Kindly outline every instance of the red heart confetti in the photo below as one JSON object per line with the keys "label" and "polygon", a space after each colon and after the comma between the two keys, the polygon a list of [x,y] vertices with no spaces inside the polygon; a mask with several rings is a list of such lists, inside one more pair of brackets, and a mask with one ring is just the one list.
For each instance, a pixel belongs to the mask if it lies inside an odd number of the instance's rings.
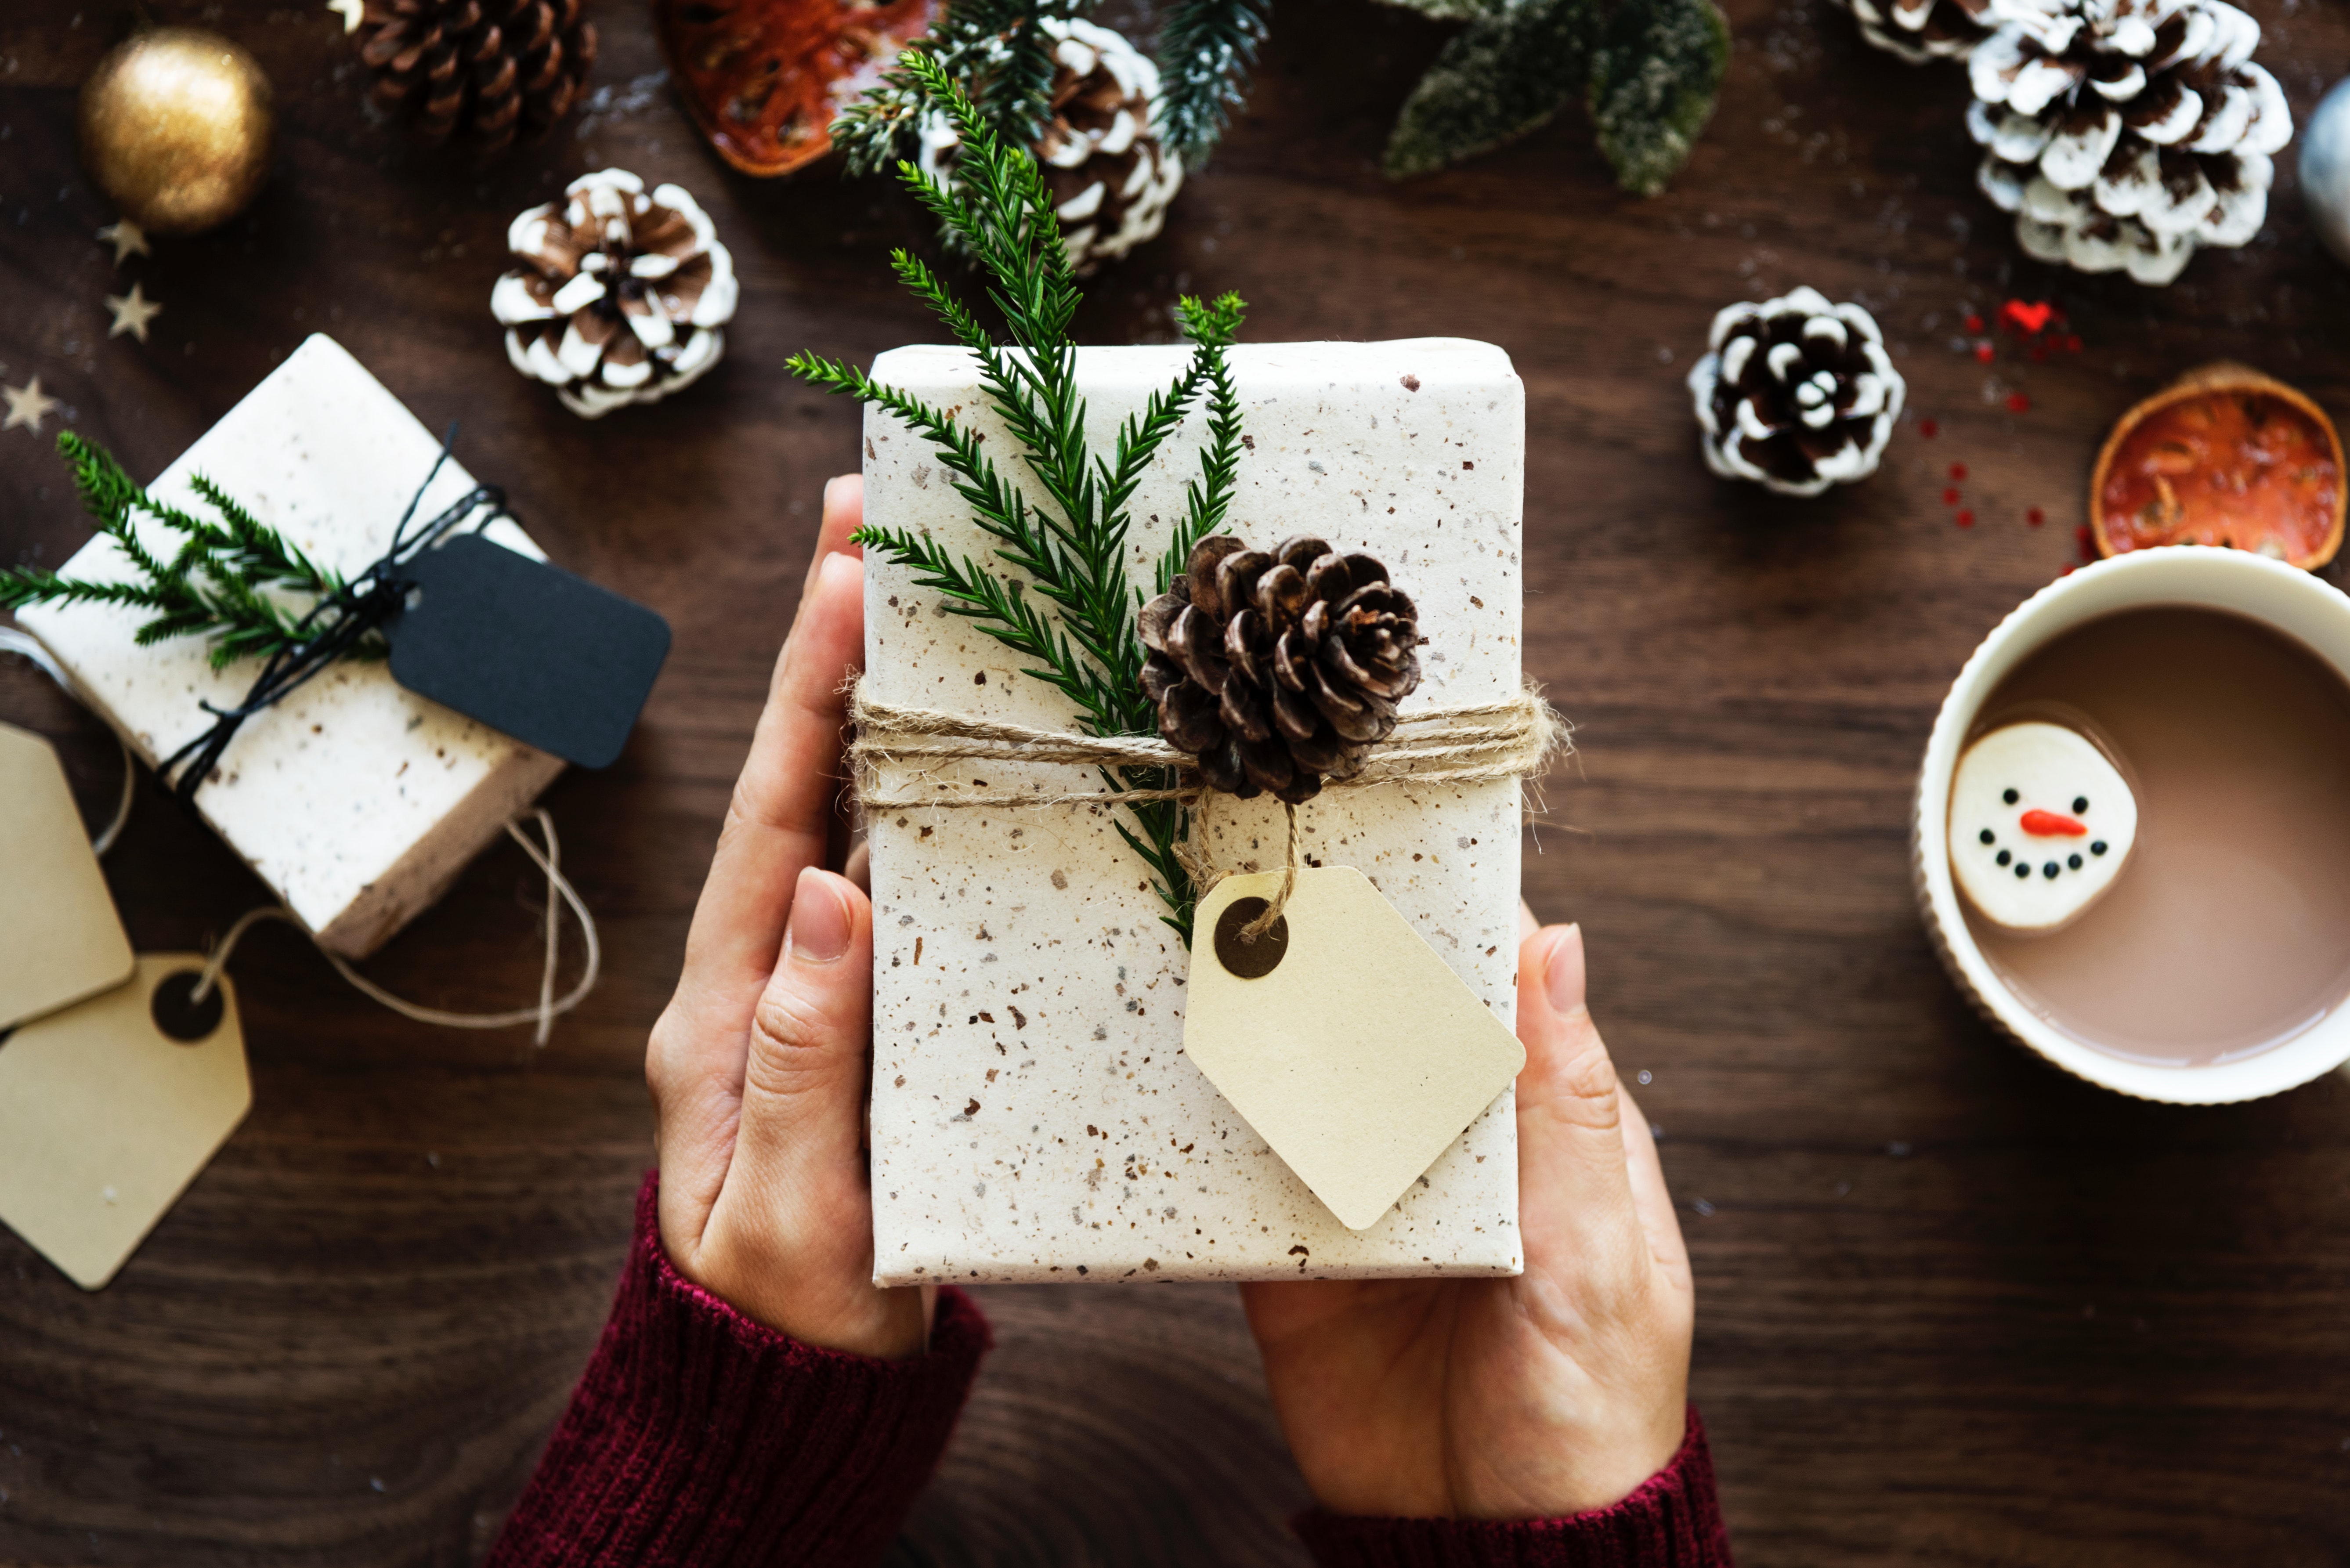
{"label": "red heart confetti", "polygon": [[2044,523],[2044,514],[2042,508],[2036,506],[2029,509],[2026,515],[2027,524],[2033,528],[2040,528]]}
{"label": "red heart confetti", "polygon": [[1965,331],[1970,335],[1980,335],[1985,329],[1985,322],[1980,315],[1969,314],[1965,319],[1964,326]]}
{"label": "red heart confetti", "polygon": [[1933,418],[1926,418],[1919,421],[1918,432],[1922,439],[1934,439],[1939,431],[1939,424]]}
{"label": "red heart confetti", "polygon": [[2010,299],[2001,306],[2001,318],[2002,325],[2028,335],[2037,335],[2046,329],[2054,308],[2045,302],[2029,303],[2017,299]]}
{"label": "red heart confetti", "polygon": [[1962,528],[1970,528],[1973,526],[1975,515],[1971,510],[1960,510],[1956,515],[1957,525]]}
{"label": "red heart confetti", "polygon": [[1953,482],[1963,482],[1967,479],[1969,472],[1964,462],[1954,462],[1950,465],[1949,475]]}
{"label": "red heart confetti", "polygon": [[1944,504],[1949,505],[1956,505],[1960,499],[1960,492],[1955,486],[1946,488],[1941,494]]}
{"label": "red heart confetti", "polygon": [[2023,393],[2019,391],[2010,393],[2005,400],[2009,411],[2019,414],[2029,411],[2031,405],[2030,399]]}
{"label": "red heart confetti", "polygon": [[1976,344],[1973,349],[1974,357],[1981,363],[1989,364],[1992,361],[1994,355],[1993,346],[1987,341]]}

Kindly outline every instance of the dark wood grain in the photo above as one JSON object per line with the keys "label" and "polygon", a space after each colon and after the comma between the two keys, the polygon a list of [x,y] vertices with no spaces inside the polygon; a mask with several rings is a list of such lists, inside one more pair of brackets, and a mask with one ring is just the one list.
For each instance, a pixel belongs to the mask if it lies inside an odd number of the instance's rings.
{"label": "dark wood grain", "polygon": [[[2317,252],[2285,163],[2264,234],[2158,292],[2027,265],[1972,182],[1960,79],[1866,51],[1826,0],[1731,0],[1738,49],[1718,116],[1671,194],[1644,202],[1614,192],[1576,116],[1454,174],[1396,188],[1374,166],[1388,120],[1444,30],[1357,0],[1293,0],[1248,114],[1161,238],[1097,287],[1081,323],[1090,341],[1168,338],[1175,288],[1242,290],[1256,339],[1468,335],[1505,346],[1529,388],[1529,661],[1579,726],[1528,877],[1536,909],[1587,929],[1594,1004],[1662,1138],[1701,1289],[1695,1371],[1742,1562],[1760,1564],[2317,1564],[2350,1561],[2350,1094],[2335,1077],[2265,1104],[2192,1112],[2132,1103],[2058,1076],[1987,1034],[1944,983],[1917,925],[1905,866],[1907,794],[1936,702],[1978,637],[2070,559],[2095,441],[2130,400],[2206,358],[2248,358],[2350,412],[2350,277]],[[626,757],[550,794],[581,888],[605,926],[608,980],[549,1046],[411,1026],[355,996],[290,932],[265,927],[237,956],[257,1094],[254,1115],[110,1289],[88,1296],[0,1233],[0,1563],[411,1564],[471,1562],[494,1535],[601,1323],[650,1140],[640,1058],[802,570],[824,475],[854,466],[854,419],[778,373],[795,348],[860,358],[931,331],[885,278],[880,252],[921,233],[896,195],[822,177],[768,186],[725,173],[664,91],[640,0],[600,0],[599,87],[651,91],[491,171],[454,167],[369,120],[340,25],[314,5],[149,0],[160,19],[207,19],[252,47],[279,87],[285,133],[276,179],[247,218],[118,274],[91,234],[112,216],[77,171],[72,94],[119,23],[110,2],[10,0],[0,38],[0,379],[40,374],[78,429],[154,473],[313,329],[332,331],[430,423],[463,414],[467,462],[503,482],[558,560],[656,605],[678,628],[676,651]],[[1003,1340],[948,1460],[895,1553],[903,1564],[1298,1563],[1280,1521],[1303,1501],[1229,1291],[1031,1288],[983,1292]],[[506,369],[485,305],[510,215],[605,161],[686,183],[713,210],[746,286],[728,362],[691,396],[585,426]],[[1704,476],[1680,380],[1717,306],[1801,283],[1869,305],[1887,327],[1917,414],[1872,482],[1811,503],[1777,502]],[[443,1006],[506,1006],[536,985],[535,888],[520,854],[500,846],[369,967],[384,984]],[[109,875],[138,947],[200,948],[265,895],[225,850],[148,786]],[[0,559],[57,563],[86,535],[47,440],[0,436]],[[2350,53],[2350,16],[2306,0],[2256,0],[2269,60],[2302,114]],[[117,764],[99,727],[13,662],[0,668],[0,718],[58,737],[88,810],[101,810]],[[2079,356],[1982,366],[1950,340],[2009,293],[2060,299],[2087,345]],[[167,308],[148,345],[106,339],[100,297],[135,275]],[[1977,524],[1961,531],[1939,495],[1955,462]]]}

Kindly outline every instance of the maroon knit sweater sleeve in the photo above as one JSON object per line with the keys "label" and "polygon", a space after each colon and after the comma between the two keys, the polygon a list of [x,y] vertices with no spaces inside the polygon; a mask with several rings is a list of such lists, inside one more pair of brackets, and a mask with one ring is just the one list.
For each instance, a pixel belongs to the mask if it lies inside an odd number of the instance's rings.
{"label": "maroon knit sweater sleeve", "polygon": [[1731,1547],[1717,1500],[1713,1471],[1701,1422],[1691,1407],[1683,1444],[1667,1466],[1625,1499],[1605,1509],[1561,1519],[1507,1522],[1341,1517],[1313,1511],[1298,1519],[1297,1529],[1321,1568],[1732,1568]]}
{"label": "maroon knit sweater sleeve", "polygon": [[494,1568],[601,1568],[658,1563],[675,1568],[715,1568],[715,1564],[869,1563],[887,1546],[944,1448],[991,1338],[983,1317],[967,1297],[950,1288],[940,1292],[929,1352],[897,1363],[816,1348],[757,1324],[681,1277],[670,1263],[657,1234],[655,1175],[639,1193],[635,1231],[612,1314],[573,1398],[489,1560]]}

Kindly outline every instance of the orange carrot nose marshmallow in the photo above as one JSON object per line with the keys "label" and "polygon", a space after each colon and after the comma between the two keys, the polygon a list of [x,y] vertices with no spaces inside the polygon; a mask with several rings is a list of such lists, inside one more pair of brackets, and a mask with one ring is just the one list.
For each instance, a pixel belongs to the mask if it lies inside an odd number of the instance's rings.
{"label": "orange carrot nose marshmallow", "polygon": [[1950,864],[1960,889],[1981,914],[1996,925],[2016,931],[2053,931],[2079,918],[2110,888],[2132,851],[2137,826],[2137,803],[2118,769],[2097,746],[2075,730],[2043,721],[2006,725],[1974,739],[1960,757],[1952,784],[1949,823]]}

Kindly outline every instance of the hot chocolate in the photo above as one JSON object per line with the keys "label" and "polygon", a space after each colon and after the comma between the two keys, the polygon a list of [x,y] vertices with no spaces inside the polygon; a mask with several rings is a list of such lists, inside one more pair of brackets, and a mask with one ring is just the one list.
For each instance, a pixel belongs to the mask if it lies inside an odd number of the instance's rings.
{"label": "hot chocolate", "polygon": [[2303,645],[2251,619],[2218,610],[2167,606],[2112,614],[2058,637],[2020,662],[1981,706],[1975,733],[2054,713],[2073,713],[2128,773],[2138,805],[2137,846],[2107,895],[2071,924],[2044,936],[2004,929],[1969,907],[1969,931],[2010,990],[2054,1026],[2086,1044],[2124,1057],[2169,1065],[2204,1065],[2255,1053],[2293,1038],[2350,996],[2350,683]]}

